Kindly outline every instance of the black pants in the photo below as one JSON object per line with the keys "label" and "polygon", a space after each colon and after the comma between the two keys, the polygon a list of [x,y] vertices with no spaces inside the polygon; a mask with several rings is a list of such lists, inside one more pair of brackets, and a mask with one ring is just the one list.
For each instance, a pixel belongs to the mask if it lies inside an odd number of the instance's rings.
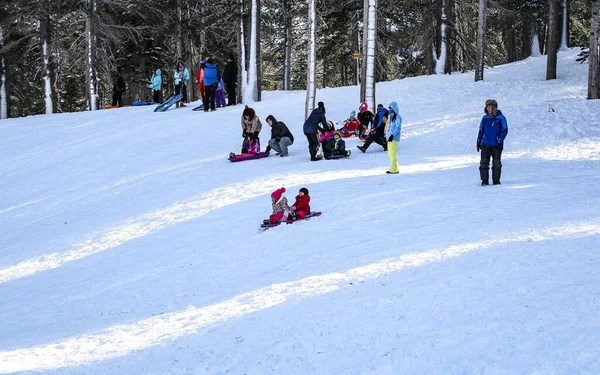
{"label": "black pants", "polygon": [[317,148],[318,150],[319,142],[318,137],[316,133],[312,134],[309,134],[305,133],[305,135],[308,141],[308,145],[309,151],[311,158],[312,159],[316,158]]}
{"label": "black pants", "polygon": [[366,139],[363,145],[363,147],[366,151],[370,145],[370,144],[374,142],[380,145],[387,151],[387,141],[385,138],[383,131],[381,131],[377,130],[375,134],[370,134]]}
{"label": "black pants", "polygon": [[503,150],[503,146],[501,144],[500,146],[486,147],[481,148],[480,175],[482,181],[489,182],[489,174],[490,158],[492,158],[492,181],[500,181],[502,164],[501,161],[501,155]]}
{"label": "black pants", "polygon": [[209,106],[211,110],[215,110],[215,103],[216,89],[218,85],[217,83],[207,86],[205,86],[205,100],[203,101],[204,109],[205,112],[209,110]]}
{"label": "black pants", "polygon": [[175,87],[176,95],[182,94],[183,96],[181,100],[182,104],[183,103],[187,102],[187,87],[185,84],[179,83],[180,84],[176,84]]}
{"label": "black pants", "polygon": [[224,81],[224,82],[226,86],[226,90],[228,94],[228,100],[227,105],[235,105],[237,100],[236,95],[236,90],[235,92],[236,87],[236,83],[235,81],[227,80],[228,81]]}
{"label": "black pants", "polygon": [[123,106],[123,101],[122,97],[123,91],[114,91],[113,94],[112,102],[112,106],[116,106],[121,107]]}
{"label": "black pants", "polygon": [[162,103],[162,94],[161,90],[153,90],[153,101],[156,103]]}

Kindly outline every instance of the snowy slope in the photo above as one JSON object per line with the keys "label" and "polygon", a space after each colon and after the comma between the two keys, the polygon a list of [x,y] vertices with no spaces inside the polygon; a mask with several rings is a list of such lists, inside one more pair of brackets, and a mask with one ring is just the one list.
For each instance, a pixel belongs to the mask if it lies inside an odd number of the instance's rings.
{"label": "snowy slope", "polygon": [[[388,157],[376,143],[364,155],[356,149],[357,139],[346,140],[353,153],[349,160],[310,162],[302,131],[304,92],[269,92],[254,107],[263,121],[270,113],[287,124],[297,139],[288,157],[229,164],[227,154],[241,147],[240,105],[204,114],[187,108],[158,113],[144,107],[23,118],[0,121],[0,373],[99,374],[600,374],[600,173],[600,101],[586,101],[587,66],[575,62],[576,49],[559,53],[559,80],[545,81],[545,58],[541,57],[485,70],[485,82],[473,83],[473,74],[419,77],[377,85],[378,102],[397,101],[404,121],[399,156],[401,175],[387,176]],[[475,141],[484,101],[495,97],[509,124],[501,186],[480,187]],[[289,201],[303,185],[311,191],[311,208],[322,211],[324,216],[260,233],[257,226],[270,212],[270,191],[285,185]],[[319,90],[317,99],[325,102],[328,119],[339,122],[357,107],[358,87]],[[263,148],[270,128],[264,123]]]}

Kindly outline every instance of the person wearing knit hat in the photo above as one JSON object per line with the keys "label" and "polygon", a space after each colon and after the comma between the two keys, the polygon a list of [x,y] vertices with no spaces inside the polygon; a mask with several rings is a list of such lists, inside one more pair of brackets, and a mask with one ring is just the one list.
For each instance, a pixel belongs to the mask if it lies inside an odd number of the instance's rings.
{"label": "person wearing knit hat", "polygon": [[384,108],[382,104],[378,104],[378,109],[373,122],[372,128],[363,145],[358,145],[357,147],[362,153],[366,152],[369,146],[374,142],[382,146],[387,153],[387,141],[385,137],[385,123],[388,117],[388,110]]}
{"label": "person wearing knit hat", "polygon": [[311,113],[304,123],[303,127],[303,131],[308,141],[308,145],[310,156],[310,161],[317,161],[322,159],[317,156],[317,151],[319,144],[319,140],[317,135],[320,130],[322,132],[329,127],[325,116],[325,107],[323,102],[318,102],[318,106]]}
{"label": "person wearing knit hat", "polygon": [[501,171],[502,165],[501,160],[501,156],[503,149],[504,141],[508,133],[508,127],[506,119],[500,110],[498,110],[498,102],[492,98],[485,101],[484,115],[480,123],[476,147],[477,152],[481,151],[480,170],[481,185],[485,186],[489,185],[489,171],[490,159],[492,159],[492,175],[493,185],[500,185]]}
{"label": "person wearing knit hat", "polygon": [[331,151],[331,157],[340,156],[347,158],[350,156],[350,151],[345,149],[345,141],[343,140],[339,131],[336,131],[333,136],[333,138],[329,140],[329,144],[328,147]]}
{"label": "person wearing knit hat", "polygon": [[[370,125],[373,126],[374,116],[372,112],[368,108],[367,102],[363,102],[359,107],[359,113],[357,118],[360,123],[359,127],[357,131],[357,136],[361,137],[365,131],[369,128]],[[366,138],[366,136],[361,138],[362,139]]]}
{"label": "person wearing knit hat", "polygon": [[266,224],[272,224],[283,221],[286,221],[290,214],[290,210],[287,199],[283,194],[287,190],[283,187],[282,187],[272,192],[271,196],[272,204],[272,213],[268,219],[263,221]]}
{"label": "person wearing knit hat", "polygon": [[291,212],[291,217],[288,217],[294,220],[299,219],[303,219],[308,214],[310,214],[310,199],[309,192],[307,188],[304,187],[300,189],[295,202],[290,208]]}

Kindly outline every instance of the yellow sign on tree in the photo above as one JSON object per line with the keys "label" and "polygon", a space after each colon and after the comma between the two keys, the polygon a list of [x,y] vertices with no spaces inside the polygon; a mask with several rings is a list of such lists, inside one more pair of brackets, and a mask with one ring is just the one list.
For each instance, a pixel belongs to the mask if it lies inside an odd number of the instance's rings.
{"label": "yellow sign on tree", "polygon": [[353,53],[353,58],[356,60],[360,59],[360,53],[356,52]]}

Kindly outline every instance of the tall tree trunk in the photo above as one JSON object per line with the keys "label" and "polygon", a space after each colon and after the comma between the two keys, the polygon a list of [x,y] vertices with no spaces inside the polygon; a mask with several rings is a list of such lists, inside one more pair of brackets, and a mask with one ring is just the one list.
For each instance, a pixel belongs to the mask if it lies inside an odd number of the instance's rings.
{"label": "tall tree trunk", "polygon": [[437,2],[439,2],[441,9],[440,8],[439,25],[439,33],[438,31],[439,38],[439,50],[435,64],[435,74],[444,74],[446,71],[447,59],[448,47],[447,24],[447,16],[446,14],[447,0],[441,0]]}
{"label": "tall tree trunk", "polygon": [[475,69],[475,82],[484,80],[485,40],[486,16],[486,0],[479,0],[478,11],[478,24],[477,39]]}
{"label": "tall tree trunk", "polygon": [[558,28],[559,24],[558,19],[559,5],[558,0],[549,0],[549,19],[547,33],[547,63],[546,80],[557,79],[557,55],[559,39],[558,36]]}
{"label": "tall tree trunk", "polygon": [[[356,10],[352,16],[351,23],[352,21],[352,54],[359,53],[360,39],[359,22],[360,24],[359,0],[355,0],[355,4]],[[358,86],[360,77],[360,59],[353,56],[353,84]]]}
{"label": "tall tree trunk", "polygon": [[524,15],[522,24],[521,39],[521,59],[525,59],[531,56],[532,48],[532,40],[534,33],[535,22],[534,22],[526,15]]}
{"label": "tall tree trunk", "polygon": [[255,21],[255,38],[253,39],[256,45],[256,54],[255,63],[256,75],[255,98],[256,101],[261,101],[262,95],[262,80],[261,57],[261,29],[260,25],[262,17],[261,15],[262,9],[261,4],[261,0],[253,0],[256,4],[256,16],[254,17]]}
{"label": "tall tree trunk", "polygon": [[600,49],[600,0],[593,0],[591,6],[591,25],[589,47],[589,62],[588,85],[588,99],[600,99],[600,65],[599,61]]}
{"label": "tall tree trunk", "polygon": [[239,66],[238,73],[238,82],[240,82],[239,88],[237,92],[237,103],[242,103],[243,94],[246,90],[247,82],[247,74],[246,51],[246,38],[245,27],[244,23],[245,13],[244,0],[239,0],[238,7],[239,5],[239,22],[238,45]]}
{"label": "tall tree trunk", "polygon": [[249,60],[247,76],[247,83],[243,93],[243,103],[248,104],[252,102],[258,101],[258,76],[259,72],[258,65],[258,27],[258,2],[261,0],[251,0],[250,26],[249,55]]}
{"label": "tall tree trunk", "polygon": [[177,0],[177,14],[176,37],[176,42],[175,40],[177,59],[183,60],[182,35],[182,27],[183,17],[182,0]]}
{"label": "tall tree trunk", "polygon": [[516,39],[515,30],[513,26],[514,20],[511,18],[507,26],[509,27],[505,31],[505,43],[507,54],[507,61],[512,62],[517,61],[517,52]]}
{"label": "tall tree trunk", "polygon": [[307,76],[307,86],[305,106],[305,114],[304,118],[307,118],[310,112],[315,108],[316,86],[316,0],[308,0],[308,53]]}
{"label": "tall tree trunk", "polygon": [[364,0],[363,42],[363,75],[364,79],[361,86],[361,101],[367,102],[370,108],[375,109],[375,90],[376,84],[375,69],[376,59],[375,61],[377,32],[377,20],[376,16],[377,10],[377,0]]}
{"label": "tall tree trunk", "polygon": [[284,24],[284,46],[285,50],[284,55],[283,83],[283,90],[286,91],[290,90],[291,72],[291,63],[292,41],[292,28],[291,21],[292,17],[291,13],[289,0],[283,0]]}
{"label": "tall tree trunk", "polygon": [[46,1],[41,5],[44,9],[40,22],[40,38],[42,54],[43,68],[43,83],[44,91],[45,113],[50,115],[56,111],[55,75],[53,59],[51,51],[52,33],[51,27],[52,27],[50,15],[50,1]]}
{"label": "tall tree trunk", "polygon": [[96,0],[87,0],[86,19],[86,44],[87,48],[86,71],[86,77],[88,110],[93,111],[98,109],[98,93],[97,70],[97,52],[96,27],[97,15]]}
{"label": "tall tree trunk", "polygon": [[5,63],[4,54],[1,52],[4,46],[4,42],[3,29],[0,23],[0,120],[8,119],[8,107],[7,94],[6,81],[7,83],[6,74],[6,67]]}
{"label": "tall tree trunk", "polygon": [[562,22],[561,43],[560,50],[564,50],[563,51],[568,49],[568,29],[569,31],[568,24],[569,15],[568,12],[568,7],[567,0],[563,0],[562,3]]}

